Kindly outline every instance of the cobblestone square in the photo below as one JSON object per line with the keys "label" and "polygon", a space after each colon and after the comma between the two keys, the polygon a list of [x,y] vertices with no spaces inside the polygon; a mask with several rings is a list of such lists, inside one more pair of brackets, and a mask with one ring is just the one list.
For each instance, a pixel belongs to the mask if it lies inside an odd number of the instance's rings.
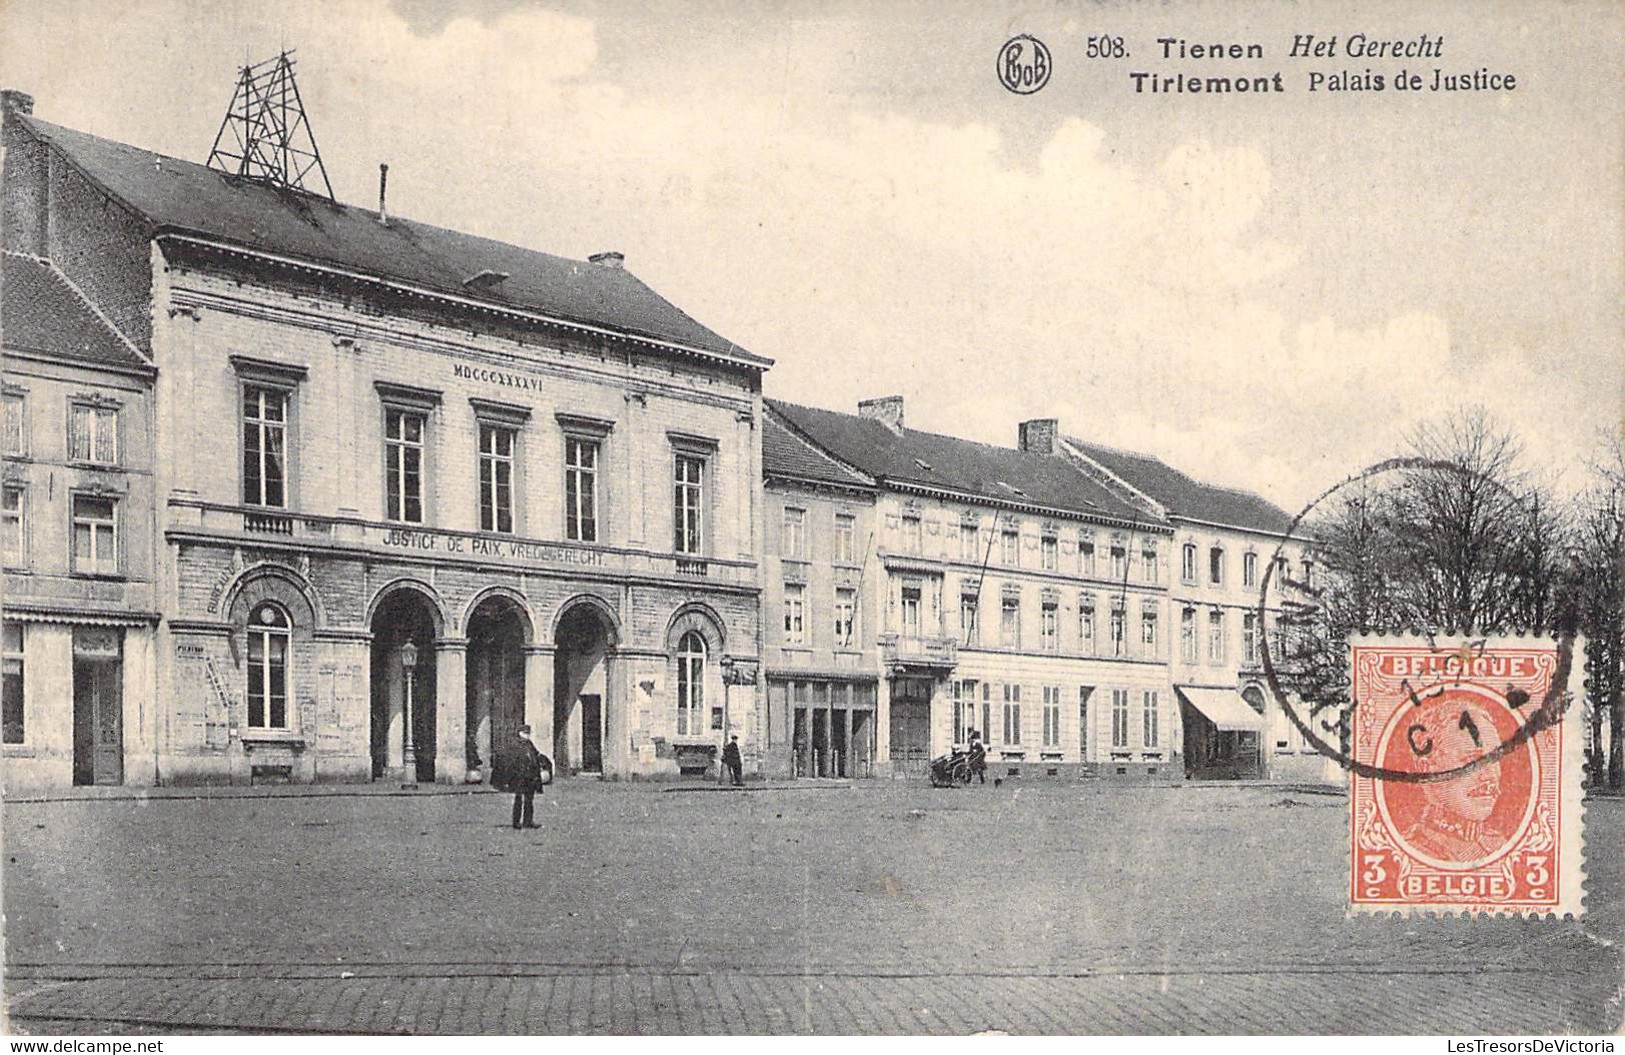
{"label": "cobblestone square", "polygon": [[6,1001],[18,1031],[120,1029],[457,1033],[1086,1032],[1612,1032],[1620,1027],[1622,802],[1588,803],[1588,914],[1584,920],[1345,919],[1343,901],[1345,798],[1274,787],[1030,785],[943,790],[886,782],[730,791],[575,781],[551,789],[538,804],[541,831],[511,831],[506,797],[487,794],[284,794],[90,797],[5,804]]}

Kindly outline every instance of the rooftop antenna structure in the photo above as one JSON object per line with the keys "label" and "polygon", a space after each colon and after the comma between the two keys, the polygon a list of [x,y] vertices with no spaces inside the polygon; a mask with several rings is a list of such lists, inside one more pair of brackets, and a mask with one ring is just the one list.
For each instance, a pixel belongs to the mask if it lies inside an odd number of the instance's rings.
{"label": "rooftop antenna structure", "polygon": [[273,58],[241,67],[234,95],[215,139],[207,166],[235,177],[312,194],[324,193],[331,200],[335,200],[295,79],[293,50],[285,49]]}

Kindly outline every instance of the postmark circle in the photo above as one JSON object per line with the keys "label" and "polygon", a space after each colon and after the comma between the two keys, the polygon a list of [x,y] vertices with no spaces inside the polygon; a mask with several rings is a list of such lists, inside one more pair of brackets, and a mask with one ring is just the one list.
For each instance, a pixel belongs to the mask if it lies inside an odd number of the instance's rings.
{"label": "postmark circle", "polygon": [[[1424,771],[1391,767],[1379,751],[1377,764],[1362,762],[1322,739],[1289,700],[1270,646],[1270,633],[1259,634],[1259,658],[1264,678],[1278,707],[1312,748],[1354,774],[1373,780],[1417,784],[1442,783],[1497,763],[1516,752],[1541,731],[1559,723],[1571,701],[1565,696],[1574,657],[1574,632],[1570,628],[1555,636],[1556,661],[1547,692],[1530,710],[1514,732],[1498,744],[1448,768]],[[1300,527],[1317,508],[1344,489],[1387,473],[1414,470],[1466,474],[1499,489],[1502,485],[1453,462],[1419,457],[1399,457],[1377,463],[1323,490],[1293,518],[1260,578],[1256,615],[1261,627],[1267,627],[1268,593],[1277,579],[1277,568],[1284,565],[1286,544],[1297,541]],[[1412,703],[1423,702],[1413,694]]]}
{"label": "postmark circle", "polygon": [[[1540,778],[1540,759],[1537,750],[1515,751],[1447,781],[1415,782],[1386,780],[1375,782],[1375,800],[1388,830],[1412,857],[1443,871],[1472,871],[1494,862],[1513,849],[1535,809]],[[1486,741],[1501,744],[1516,736],[1522,723],[1505,701],[1476,686],[1461,686],[1425,701],[1420,707],[1401,707],[1394,712],[1380,737],[1375,756],[1386,769],[1429,773],[1450,770],[1479,756]]]}
{"label": "postmark circle", "polygon": [[1026,95],[1035,93],[1047,84],[1054,67],[1049,50],[1043,42],[1028,34],[1019,34],[1005,42],[998,52],[997,71],[999,82],[1011,93]]}

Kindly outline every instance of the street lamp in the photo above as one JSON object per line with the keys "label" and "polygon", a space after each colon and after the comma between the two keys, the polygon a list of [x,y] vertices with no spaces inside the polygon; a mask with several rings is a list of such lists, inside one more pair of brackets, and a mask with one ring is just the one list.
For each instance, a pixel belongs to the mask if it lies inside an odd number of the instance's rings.
{"label": "street lamp", "polygon": [[403,763],[402,788],[416,790],[417,786],[416,769],[416,757],[413,736],[413,706],[414,678],[418,649],[410,640],[401,645],[400,652],[405,684],[403,723]]}

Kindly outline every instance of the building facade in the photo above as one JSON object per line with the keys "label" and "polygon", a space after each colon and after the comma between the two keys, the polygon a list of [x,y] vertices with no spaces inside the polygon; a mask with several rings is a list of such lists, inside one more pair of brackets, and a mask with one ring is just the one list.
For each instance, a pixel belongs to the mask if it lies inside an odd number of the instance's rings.
{"label": "building facade", "polygon": [[879,692],[883,674],[876,635],[884,580],[876,556],[877,490],[873,479],[836,460],[803,437],[769,404],[764,421],[764,504],[767,529],[763,566],[764,658],[767,698],[762,735],[763,770],[772,777],[861,778],[876,775],[884,757]]}
{"label": "building facade", "polygon": [[876,481],[875,603],[880,609],[874,628],[879,664],[877,772],[918,775],[932,757],[967,745],[972,731],[981,731],[994,775],[1082,775],[1171,779],[1180,773],[1178,710],[1168,673],[1166,600],[1169,529],[1072,466],[1037,436],[1024,436],[1023,449],[1002,448],[905,428],[901,398],[860,403],[860,414],[850,415],[770,401],[770,409],[827,454]]}
{"label": "building facade", "polygon": [[151,780],[162,782],[473,780],[488,774],[493,750],[527,723],[563,772],[618,778],[713,772],[721,745],[737,734],[753,768],[759,739],[761,378],[768,364],[695,323],[630,274],[617,253],[571,261],[255,183],[8,112],[5,187],[8,246],[57,236],[51,257],[155,368],[153,570],[155,725]]}
{"label": "building facade", "polygon": [[[1283,603],[1313,584],[1316,569],[1307,544],[1287,537],[1292,516],[1254,493],[1204,484],[1149,456],[1064,437],[1060,449],[1083,470],[1172,527],[1172,567],[1169,602],[1173,628],[1169,660],[1185,732],[1185,767],[1193,779],[1262,779],[1318,781],[1332,778],[1325,759],[1311,746],[1276,701],[1265,678],[1261,660],[1266,634],[1274,642]],[[1262,621],[1259,611],[1265,573],[1273,566]]]}
{"label": "building facade", "polygon": [[152,390],[155,371],[140,351],[105,320],[47,256],[6,250],[0,264],[0,312],[3,316],[4,468],[0,517],[4,546],[3,750],[6,789],[152,781],[161,718],[155,707],[154,639],[156,626]]}

